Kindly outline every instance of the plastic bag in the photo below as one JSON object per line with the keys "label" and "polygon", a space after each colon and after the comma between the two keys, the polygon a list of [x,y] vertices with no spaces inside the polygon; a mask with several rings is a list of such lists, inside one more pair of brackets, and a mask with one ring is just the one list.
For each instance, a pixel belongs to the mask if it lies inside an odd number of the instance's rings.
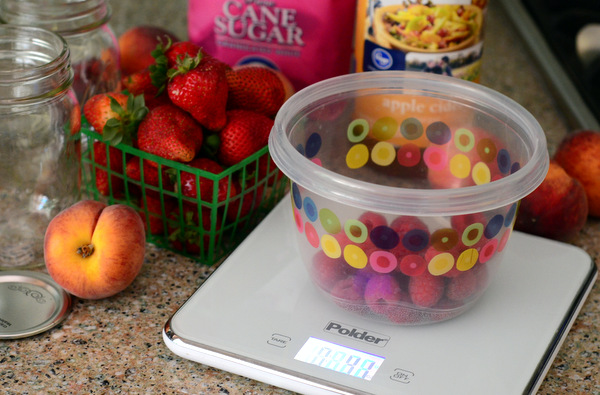
{"label": "plastic bag", "polygon": [[321,80],[347,73],[352,70],[351,64],[356,3],[354,0],[188,0],[188,31],[190,40],[204,48],[208,53],[233,66],[254,63],[261,63],[280,71],[290,80],[296,90]]}

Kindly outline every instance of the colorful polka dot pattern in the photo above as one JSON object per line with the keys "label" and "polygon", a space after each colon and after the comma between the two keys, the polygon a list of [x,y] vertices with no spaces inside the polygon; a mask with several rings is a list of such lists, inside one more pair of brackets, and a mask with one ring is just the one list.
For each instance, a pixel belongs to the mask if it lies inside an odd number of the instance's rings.
{"label": "colorful polka dot pattern", "polygon": [[[361,218],[341,219],[332,209],[318,206],[310,196],[304,196],[299,186],[292,182],[291,189],[293,213],[298,233],[303,234],[309,245],[316,249],[320,248],[330,258],[343,258],[347,264],[356,269],[368,268],[378,273],[387,273],[398,271],[408,276],[418,276],[427,271],[434,276],[449,275],[456,271],[464,272],[489,261],[498,252],[503,250],[511,233],[517,209],[517,202],[488,216],[467,215],[451,218],[452,226],[436,229],[414,226],[415,222],[422,223],[417,217],[402,217],[397,220],[406,220],[411,225],[399,230],[394,221],[390,224],[373,223]],[[462,179],[470,177],[476,185],[492,181],[491,163],[495,163],[494,169],[506,176],[519,169],[519,164],[511,162],[510,154],[506,149],[497,147],[491,138],[477,139],[475,134],[464,127],[453,131],[444,122],[435,122],[425,127],[418,119],[410,118],[400,122],[390,117],[383,117],[371,125],[364,119],[356,119],[349,124],[346,137],[352,144],[346,155],[346,165],[351,169],[359,169],[370,161],[381,166],[388,166],[395,162],[404,167],[413,167],[422,162],[431,170],[448,170],[453,177]],[[316,163],[320,163],[318,156],[322,143],[320,135],[313,132],[304,144],[298,147],[298,151]],[[408,143],[398,147],[388,141],[399,133]],[[412,142],[424,136],[430,144],[424,148]],[[364,142],[368,135],[378,140],[370,149]],[[446,149],[452,143],[452,150]]]}
{"label": "colorful polka dot pattern", "polygon": [[[498,147],[493,139],[487,137],[477,138],[477,134],[466,128],[459,128],[453,132],[444,122],[436,121],[425,127],[417,118],[407,118],[400,123],[392,117],[382,117],[374,122],[371,127],[366,119],[355,119],[347,127],[347,137],[351,145],[346,154],[346,164],[349,169],[359,169],[371,162],[383,167],[389,166],[397,162],[400,166],[408,168],[416,166],[422,162],[429,169],[435,171],[448,170],[451,177],[462,180],[470,178],[476,186],[491,182],[496,175],[500,177],[508,175],[521,168],[518,163],[512,163],[510,155],[506,149]],[[426,138],[425,148],[421,148],[413,141]],[[311,139],[321,140],[314,133],[307,142],[307,148],[314,145]],[[390,140],[400,138],[404,143],[400,146],[393,144]],[[308,151],[314,152],[314,148]],[[372,140],[368,140],[369,135]]]}
{"label": "colorful polka dot pattern", "polygon": [[[424,223],[415,217],[399,217],[400,222],[411,224],[406,230],[398,230],[393,225],[381,224],[374,226],[367,220],[360,218],[352,218],[342,221],[331,209],[319,208],[309,196],[302,196],[298,184],[292,183],[293,214],[298,232],[303,233],[309,245],[316,249],[320,248],[330,258],[343,258],[352,268],[361,269],[368,267],[378,273],[387,273],[397,270],[408,276],[417,276],[426,271],[435,276],[448,274],[455,270],[462,272],[470,270],[478,263],[486,263],[498,252],[502,251],[507,242],[513,227],[517,206],[517,202],[502,210],[496,210],[486,223],[482,222],[485,216],[473,217],[481,221],[466,224],[462,221],[466,219],[472,219],[470,215],[453,217],[450,222],[456,223],[455,227],[448,227],[432,230],[414,225]],[[322,236],[317,229],[322,229]]]}

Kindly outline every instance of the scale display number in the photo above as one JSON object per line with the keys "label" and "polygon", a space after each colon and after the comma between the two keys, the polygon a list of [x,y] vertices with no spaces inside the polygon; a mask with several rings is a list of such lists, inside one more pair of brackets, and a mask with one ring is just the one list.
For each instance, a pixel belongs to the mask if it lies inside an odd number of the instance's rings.
{"label": "scale display number", "polygon": [[310,337],[298,352],[293,359],[318,366],[348,375],[366,380],[371,380],[385,359],[383,357],[361,351],[326,341],[314,337]]}

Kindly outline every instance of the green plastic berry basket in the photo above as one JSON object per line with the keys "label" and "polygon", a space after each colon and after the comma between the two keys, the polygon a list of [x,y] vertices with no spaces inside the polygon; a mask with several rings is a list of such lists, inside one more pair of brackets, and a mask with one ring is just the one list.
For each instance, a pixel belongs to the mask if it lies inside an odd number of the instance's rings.
{"label": "green plastic berry basket", "polygon": [[[92,199],[111,204],[125,204],[139,212],[146,225],[146,238],[148,242],[188,257],[203,264],[212,265],[219,263],[240,244],[286,193],[287,179],[271,160],[267,146],[236,165],[227,168],[219,175],[150,154],[125,144],[110,147],[102,140],[102,136],[92,130],[83,117],[80,135],[82,144],[81,167],[82,198]],[[181,193],[182,174],[195,180],[197,198],[188,197]],[[203,196],[198,186],[200,181],[211,184],[210,193]],[[223,199],[223,184],[228,190]],[[139,174],[130,170],[137,167]],[[222,190],[219,198],[219,186]]]}

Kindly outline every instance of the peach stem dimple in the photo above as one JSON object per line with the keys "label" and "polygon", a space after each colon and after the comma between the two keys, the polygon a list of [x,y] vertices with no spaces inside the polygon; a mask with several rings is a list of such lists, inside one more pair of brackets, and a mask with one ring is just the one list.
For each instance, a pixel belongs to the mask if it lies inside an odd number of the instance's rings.
{"label": "peach stem dimple", "polygon": [[94,250],[94,248],[93,244],[87,244],[79,247],[76,252],[84,258],[86,258],[93,254]]}

